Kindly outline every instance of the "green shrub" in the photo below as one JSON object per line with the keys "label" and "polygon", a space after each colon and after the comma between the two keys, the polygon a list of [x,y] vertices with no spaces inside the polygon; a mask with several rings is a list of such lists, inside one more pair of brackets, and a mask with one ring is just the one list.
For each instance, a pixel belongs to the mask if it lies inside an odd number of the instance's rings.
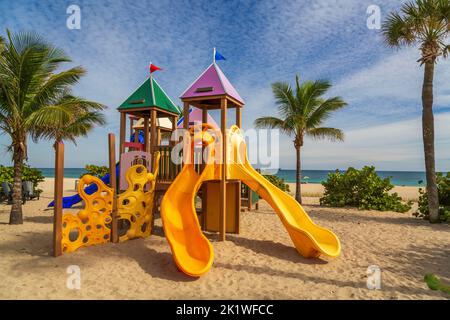
{"label": "green shrub", "polygon": [[430,289],[436,291],[440,291],[445,293],[450,294],[450,286],[445,285],[437,276],[431,273],[429,273],[424,276],[424,280]]}
{"label": "green shrub", "polygon": [[[34,190],[40,193],[43,191],[37,188],[38,183],[44,181],[44,177],[41,171],[35,168],[31,168],[25,165],[22,168],[22,181],[31,181],[33,184]],[[13,176],[14,172],[13,167],[6,167],[0,165],[0,182],[8,182],[12,184],[14,180]]]}
{"label": "green shrub", "polygon": [[86,173],[83,174],[80,178],[85,175],[88,174],[96,177],[101,178],[108,173],[109,173],[109,168],[105,166],[101,166],[91,165],[89,164],[85,166]]}
{"label": "green shrub", "polygon": [[[450,171],[445,175],[441,173],[437,173],[438,196],[439,200],[439,212],[440,220],[444,222],[450,222]],[[422,188],[419,190],[420,194],[418,206],[418,211],[414,213],[415,216],[429,221],[429,217],[428,202],[427,193],[425,189]]]}
{"label": "green shrub", "polygon": [[2,166],[0,164],[0,182],[6,182],[13,183],[13,169],[12,167],[8,167]]}
{"label": "green shrub", "polygon": [[274,175],[263,175],[264,177],[265,178],[277,187],[283,191],[287,192],[291,192],[290,191],[289,185],[285,183],[285,180]]}
{"label": "green shrub", "polygon": [[321,205],[336,207],[353,206],[363,210],[371,210],[388,211],[405,212],[411,209],[410,204],[403,203],[397,193],[387,193],[394,187],[391,183],[390,178],[383,179],[378,176],[373,166],[366,166],[360,170],[350,168],[344,173],[339,172],[337,169],[335,173],[330,173],[326,181],[321,184],[325,187],[324,195],[320,200]]}

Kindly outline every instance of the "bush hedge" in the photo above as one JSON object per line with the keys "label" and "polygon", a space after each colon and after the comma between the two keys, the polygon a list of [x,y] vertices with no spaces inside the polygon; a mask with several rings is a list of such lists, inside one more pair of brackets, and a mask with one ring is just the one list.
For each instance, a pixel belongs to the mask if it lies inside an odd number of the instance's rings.
{"label": "bush hedge", "polygon": [[[439,200],[439,212],[440,220],[444,222],[450,222],[450,171],[445,175],[441,173],[437,173],[438,196]],[[421,188],[418,206],[418,211],[414,213],[415,216],[429,221],[429,217],[428,202],[427,193],[425,189]]]}
{"label": "bush hedge", "polygon": [[[41,171],[35,168],[32,168],[28,166],[24,165],[22,168],[22,181],[32,181],[35,191],[41,192],[41,190],[37,188],[39,183],[40,182],[44,181],[44,177]],[[12,184],[14,181],[14,171],[13,167],[7,167],[0,165],[0,182],[8,182]]]}
{"label": "bush hedge", "polygon": [[325,187],[324,195],[320,200],[321,205],[336,207],[352,206],[364,210],[394,211],[399,212],[405,212],[411,209],[411,205],[403,203],[397,193],[390,194],[389,191],[394,187],[391,183],[390,178],[383,179],[379,177],[373,166],[366,166],[360,170],[350,167],[346,172],[342,173],[338,170],[334,173],[330,173],[326,181],[321,184]]}
{"label": "bush hedge", "polygon": [[85,175],[88,174],[96,177],[101,178],[108,173],[109,173],[109,168],[105,166],[100,166],[88,164],[85,167],[86,173],[80,176],[80,178]]}
{"label": "bush hedge", "polygon": [[285,183],[285,180],[274,175],[263,175],[265,178],[277,187],[283,191],[287,192],[291,192],[290,191],[289,185]]}

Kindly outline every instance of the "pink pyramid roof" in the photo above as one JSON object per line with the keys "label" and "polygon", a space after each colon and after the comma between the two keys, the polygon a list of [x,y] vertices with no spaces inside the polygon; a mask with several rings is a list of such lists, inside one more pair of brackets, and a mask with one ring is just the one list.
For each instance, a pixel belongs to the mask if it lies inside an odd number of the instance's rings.
{"label": "pink pyramid roof", "polygon": [[244,104],[244,101],[236,90],[224,74],[217,64],[213,63],[198,77],[188,89],[184,91],[180,98],[182,99],[200,97],[204,97],[222,95],[226,94],[243,104]]}

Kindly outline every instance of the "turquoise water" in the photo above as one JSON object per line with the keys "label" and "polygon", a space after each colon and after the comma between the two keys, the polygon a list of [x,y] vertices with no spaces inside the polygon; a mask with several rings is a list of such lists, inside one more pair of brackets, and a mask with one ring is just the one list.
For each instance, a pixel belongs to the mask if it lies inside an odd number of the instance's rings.
{"label": "turquoise water", "polygon": [[[377,171],[377,174],[382,178],[391,177],[391,183],[398,186],[424,186],[426,179],[425,172],[394,171]],[[320,183],[326,180],[329,173],[335,172],[335,170],[302,170],[302,180],[306,182],[313,183]],[[295,170],[279,170],[276,175],[281,178],[285,179],[286,182],[295,182]]]}
{"label": "turquoise water", "polygon": [[[383,178],[391,177],[391,181],[394,185],[403,186],[424,186],[425,178],[425,172],[392,171],[378,171],[379,176]],[[334,170],[302,170],[303,182],[316,183],[320,183],[326,180],[327,176],[330,172],[334,172]],[[86,172],[83,168],[65,168],[64,175],[67,178],[77,178]],[[279,170],[276,175],[281,178],[285,179],[286,182],[295,182],[295,170]],[[54,168],[40,168],[40,169],[45,177],[54,177]]]}
{"label": "turquoise water", "polygon": [[[67,178],[78,178],[82,175],[86,173],[86,170],[83,168],[64,168],[64,177]],[[54,168],[38,168],[46,178],[54,178],[55,174]]]}

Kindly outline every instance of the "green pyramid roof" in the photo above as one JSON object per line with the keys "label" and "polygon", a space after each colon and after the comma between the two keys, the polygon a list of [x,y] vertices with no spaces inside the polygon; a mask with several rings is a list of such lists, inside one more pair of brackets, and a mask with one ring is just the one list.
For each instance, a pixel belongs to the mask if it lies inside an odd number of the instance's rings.
{"label": "green pyramid roof", "polygon": [[156,80],[152,78],[152,86],[149,78],[119,106],[118,110],[129,110],[144,109],[154,107],[168,112],[177,114],[181,114],[180,110],[173,102],[157,82]]}

